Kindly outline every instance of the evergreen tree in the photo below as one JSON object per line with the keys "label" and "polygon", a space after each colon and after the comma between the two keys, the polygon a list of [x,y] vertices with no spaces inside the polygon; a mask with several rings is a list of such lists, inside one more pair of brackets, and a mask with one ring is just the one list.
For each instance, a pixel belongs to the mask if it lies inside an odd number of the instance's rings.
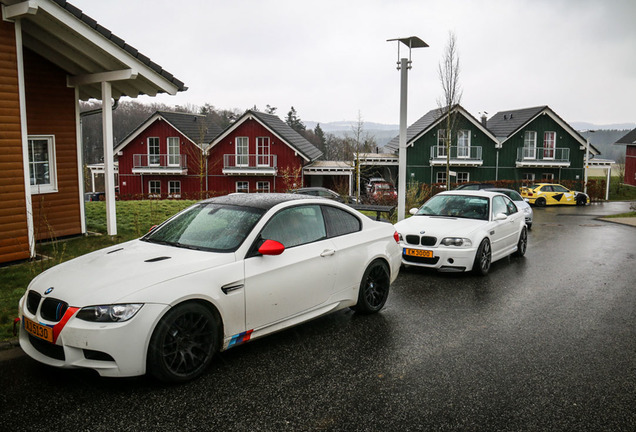
{"label": "evergreen tree", "polygon": [[287,115],[286,122],[290,127],[299,133],[301,133],[307,129],[301,120],[297,115],[296,109],[292,106],[290,110]]}

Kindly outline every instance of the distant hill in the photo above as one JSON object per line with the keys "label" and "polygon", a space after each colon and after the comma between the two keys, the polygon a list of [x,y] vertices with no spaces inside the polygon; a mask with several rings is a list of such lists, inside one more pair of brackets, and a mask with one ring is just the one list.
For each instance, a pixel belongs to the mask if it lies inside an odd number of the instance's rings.
{"label": "distant hill", "polygon": [[[617,160],[619,156],[625,154],[625,147],[621,145],[613,145],[616,141],[636,127],[636,123],[623,123],[617,124],[599,125],[583,122],[571,122],[570,125],[578,131],[593,130],[596,132],[579,132],[587,139],[589,139],[593,146],[601,152],[601,158],[606,159]],[[372,136],[374,136],[380,151],[388,142],[399,134],[399,125],[394,125],[369,122],[364,122],[363,126],[365,132]],[[319,123],[324,132],[333,134],[339,137],[349,136],[353,135],[353,128],[357,125],[357,121],[339,121],[337,122]],[[312,121],[303,122],[308,129],[314,129],[318,122]]]}

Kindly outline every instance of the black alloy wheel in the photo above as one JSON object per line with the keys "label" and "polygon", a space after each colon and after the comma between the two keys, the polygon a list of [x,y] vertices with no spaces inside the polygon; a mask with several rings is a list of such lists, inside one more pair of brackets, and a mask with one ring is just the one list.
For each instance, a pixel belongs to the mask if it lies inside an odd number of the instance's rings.
{"label": "black alloy wheel", "polygon": [[479,275],[484,276],[488,274],[491,264],[491,246],[489,240],[486,238],[481,242],[476,254],[473,269],[474,272]]}
{"label": "black alloy wheel", "polygon": [[150,342],[148,357],[148,369],[154,376],[163,381],[172,382],[185,382],[198,376],[208,367],[218,347],[218,324],[215,316],[206,306],[196,303],[187,303],[175,307],[164,316],[156,327]]}
{"label": "black alloy wheel", "polygon": [[546,206],[546,199],[542,197],[536,199],[535,203],[538,207],[542,207]]}
{"label": "black alloy wheel", "polygon": [[351,309],[364,314],[368,314],[377,312],[382,309],[388,297],[390,285],[390,272],[388,266],[384,261],[376,260],[367,267],[361,281],[357,304]]}
{"label": "black alloy wheel", "polygon": [[527,242],[528,240],[527,231],[526,227],[524,227],[521,232],[519,238],[517,246],[517,251],[513,254],[516,256],[521,257],[525,255],[527,248]]}

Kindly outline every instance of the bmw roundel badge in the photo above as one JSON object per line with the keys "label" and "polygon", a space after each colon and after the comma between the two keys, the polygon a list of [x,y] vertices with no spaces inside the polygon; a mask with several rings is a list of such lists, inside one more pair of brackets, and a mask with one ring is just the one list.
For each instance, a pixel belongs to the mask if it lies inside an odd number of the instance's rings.
{"label": "bmw roundel badge", "polygon": [[425,234],[425,231],[423,230],[419,232],[421,233],[419,234]]}
{"label": "bmw roundel badge", "polygon": [[54,289],[54,287],[50,287],[46,289],[44,293],[46,295],[50,294]]}

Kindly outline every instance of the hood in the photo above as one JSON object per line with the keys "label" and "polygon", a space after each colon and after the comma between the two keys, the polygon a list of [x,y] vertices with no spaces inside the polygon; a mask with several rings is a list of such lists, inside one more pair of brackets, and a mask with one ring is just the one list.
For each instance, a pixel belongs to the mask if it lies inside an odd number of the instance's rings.
{"label": "hood", "polygon": [[218,253],[186,249],[150,243],[139,240],[133,240],[82,256],[56,266],[44,272],[32,281],[29,288],[43,294],[48,288],[53,287],[53,291],[47,296],[65,301],[71,306],[81,307],[89,305],[108,304],[116,303],[123,297],[161,282],[235,261],[235,253]]}
{"label": "hood", "polygon": [[438,216],[413,216],[396,223],[395,228],[400,234],[405,235],[409,234],[434,236],[439,238],[447,236],[462,237],[470,237],[471,233],[488,223],[488,221],[474,219],[458,218]]}

